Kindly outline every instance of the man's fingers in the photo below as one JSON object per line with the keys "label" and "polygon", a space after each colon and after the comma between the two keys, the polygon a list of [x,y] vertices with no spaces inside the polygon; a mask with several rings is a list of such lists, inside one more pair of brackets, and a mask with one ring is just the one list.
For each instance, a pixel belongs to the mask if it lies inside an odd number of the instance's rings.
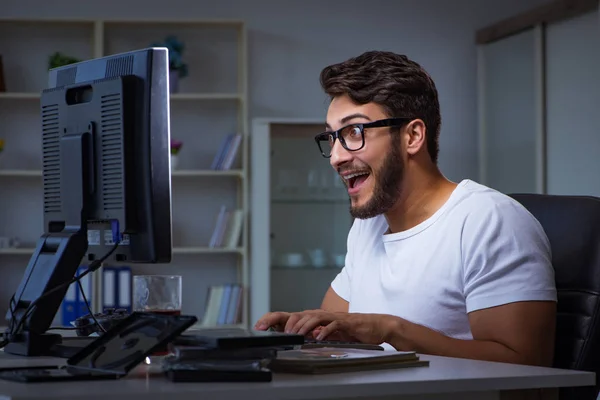
{"label": "man's fingers", "polygon": [[[333,334],[339,331],[341,331],[342,324],[339,320],[335,320],[330,323],[321,329],[321,330],[317,336],[316,340],[323,340],[327,339],[330,335],[333,336]],[[338,337],[343,336],[347,336],[342,333],[344,332],[339,332]]]}
{"label": "man's fingers", "polygon": [[295,334],[298,332],[299,327],[301,327],[304,323],[305,319],[309,318],[308,314],[304,313],[296,313],[291,317],[289,318],[284,330],[286,333]]}
{"label": "man's fingers", "polygon": [[285,323],[284,332],[289,333],[296,333],[296,331],[294,331],[294,327],[301,319],[305,317],[306,313],[304,312],[295,312],[297,313],[292,313]]}
{"label": "man's fingers", "polygon": [[322,314],[312,314],[303,319],[296,324],[295,328],[297,333],[305,336],[323,323],[323,319],[324,315]]}
{"label": "man's fingers", "polygon": [[285,312],[271,312],[266,314],[257,321],[254,328],[258,330],[267,330],[269,327],[284,326],[288,319],[290,314]]}

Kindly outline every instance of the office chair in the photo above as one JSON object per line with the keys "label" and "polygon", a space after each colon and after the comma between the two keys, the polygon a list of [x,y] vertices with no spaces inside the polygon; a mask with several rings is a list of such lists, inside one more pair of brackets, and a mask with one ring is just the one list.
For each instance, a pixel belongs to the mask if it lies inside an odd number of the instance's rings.
{"label": "office chair", "polygon": [[[558,297],[554,364],[555,368],[570,369],[600,372],[600,198],[588,196],[577,196],[526,194],[510,194],[538,219],[550,241]],[[597,381],[596,386],[586,387],[560,388],[559,399],[596,400],[600,387]]]}

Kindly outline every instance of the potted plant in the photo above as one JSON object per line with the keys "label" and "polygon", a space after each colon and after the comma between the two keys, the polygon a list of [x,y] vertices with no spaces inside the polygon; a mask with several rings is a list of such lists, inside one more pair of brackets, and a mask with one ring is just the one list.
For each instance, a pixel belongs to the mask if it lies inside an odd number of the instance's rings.
{"label": "potted plant", "polygon": [[177,168],[179,157],[179,153],[183,144],[182,141],[171,139],[170,147],[171,151],[171,169],[173,170]]}
{"label": "potted plant", "polygon": [[80,62],[81,60],[74,57],[68,56],[60,52],[56,52],[49,56],[49,69],[51,69],[75,63]]}
{"label": "potted plant", "polygon": [[168,49],[169,59],[169,80],[170,92],[174,93],[178,92],[179,86],[179,79],[188,76],[188,68],[187,64],[183,62],[182,56],[185,48],[184,44],[174,36],[168,36],[163,43],[153,43],[152,47],[164,47]]}

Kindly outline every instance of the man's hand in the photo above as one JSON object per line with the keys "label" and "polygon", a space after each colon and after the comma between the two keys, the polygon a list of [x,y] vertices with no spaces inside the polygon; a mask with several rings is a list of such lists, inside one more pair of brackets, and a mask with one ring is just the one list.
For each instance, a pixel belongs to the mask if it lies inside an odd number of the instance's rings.
{"label": "man's hand", "polygon": [[282,332],[288,320],[292,313],[286,312],[269,312],[259,319],[255,324],[254,329],[259,330],[266,330],[272,328],[278,331]]}
{"label": "man's hand", "polygon": [[315,337],[318,340],[335,340],[352,341],[373,344],[380,344],[386,341],[391,334],[394,326],[393,319],[391,315],[336,312],[330,312],[322,310],[309,310],[301,312],[291,313],[276,312],[267,314],[257,322],[255,328],[263,330],[269,327],[278,327],[281,331]]}

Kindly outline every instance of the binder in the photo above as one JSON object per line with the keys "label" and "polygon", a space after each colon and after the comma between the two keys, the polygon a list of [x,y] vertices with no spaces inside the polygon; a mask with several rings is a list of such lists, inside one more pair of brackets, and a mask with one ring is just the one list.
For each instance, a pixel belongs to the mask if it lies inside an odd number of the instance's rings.
{"label": "binder", "polygon": [[102,312],[109,308],[117,308],[116,291],[118,278],[114,267],[103,267],[102,278],[103,287],[102,298],[101,305],[102,303]]}
{"label": "binder", "polygon": [[225,325],[227,322],[227,317],[228,305],[231,297],[232,285],[224,285],[222,294],[220,307],[219,314],[217,320],[217,325]]}
{"label": "binder", "polygon": [[117,306],[120,309],[125,309],[128,313],[132,312],[132,275],[130,267],[124,266],[116,269],[117,275],[117,284],[115,287]]}
{"label": "binder", "polygon": [[[72,326],[71,322],[82,316],[89,314],[88,306],[87,306],[78,284],[77,282],[73,282],[68,288],[61,305],[61,324],[64,326]],[[92,307],[94,294],[93,285],[93,278],[92,274],[88,274],[80,280],[85,296],[91,309]],[[87,270],[87,266],[83,265],[77,269],[75,276],[80,276],[83,272]]]}
{"label": "binder", "polygon": [[71,326],[71,321],[75,321],[77,318],[76,307],[77,309],[76,294],[79,289],[76,283],[70,285],[62,302],[61,309],[61,322],[62,326]]}
{"label": "binder", "polygon": [[[91,310],[93,300],[92,283],[92,278],[91,274],[87,274],[80,279],[81,285],[86,298],[82,295],[81,290],[77,284],[78,283],[74,283],[76,288],[77,318],[81,317],[85,315],[89,314],[88,304]],[[81,275],[87,270],[87,266],[80,266],[77,271],[77,276]],[[85,298],[87,300],[87,305],[86,303]]]}

